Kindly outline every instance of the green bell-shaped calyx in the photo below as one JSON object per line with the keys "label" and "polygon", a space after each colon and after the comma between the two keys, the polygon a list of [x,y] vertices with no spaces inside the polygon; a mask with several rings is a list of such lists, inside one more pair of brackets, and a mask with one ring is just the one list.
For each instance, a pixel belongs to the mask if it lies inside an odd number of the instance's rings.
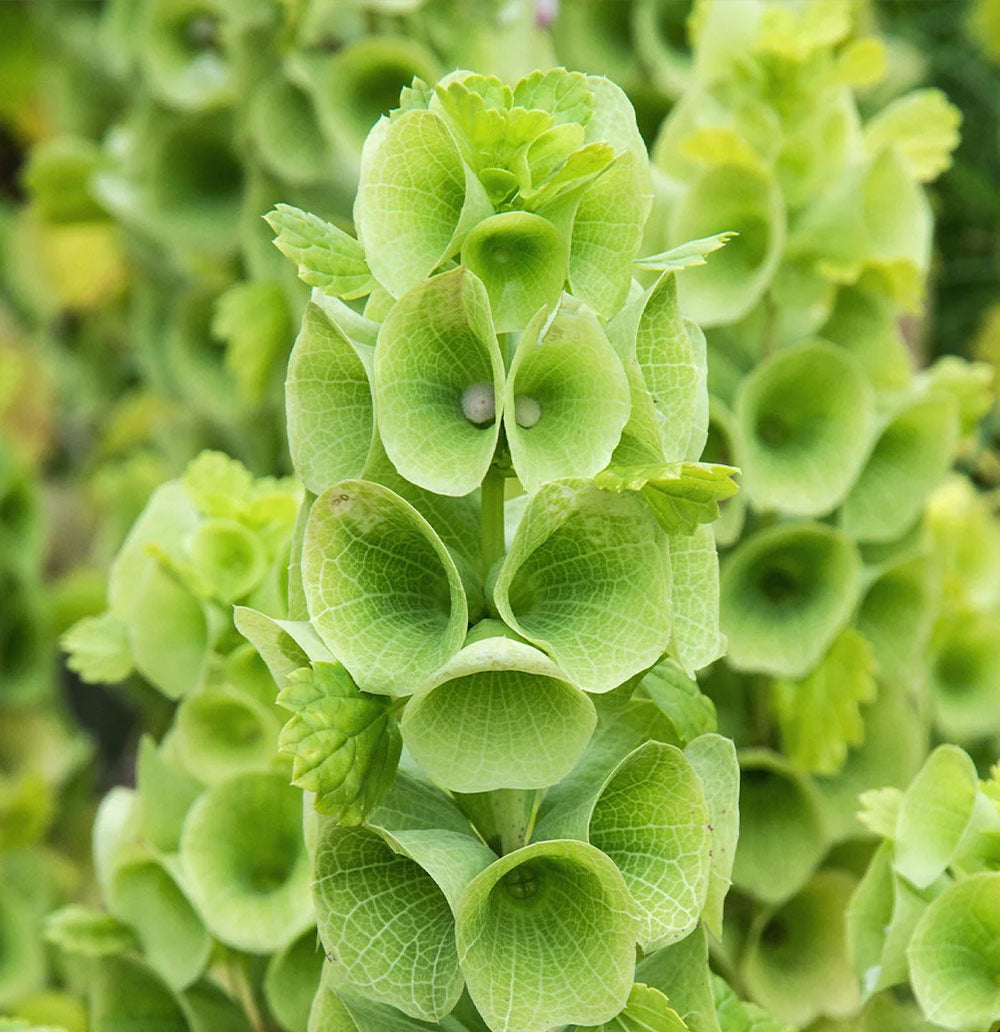
{"label": "green bell-shaped calyx", "polygon": [[742,383],[736,401],[735,417],[739,428],[738,462],[743,472],[743,489],[754,508],[804,516],[823,516],[843,500],[857,478],[870,451],[875,421],[874,392],[859,365],[843,350],[818,341],[782,351],[758,366]]}
{"label": "green bell-shaped calyx", "polygon": [[301,796],[288,785],[284,775],[254,773],[239,775],[210,788],[194,804],[186,817],[180,843],[180,861],[184,882],[199,913],[211,933],[226,944],[251,952],[270,952],[292,941],[313,922],[309,893],[310,869],[301,830]]}
{"label": "green bell-shaped calyx", "polygon": [[396,298],[423,281],[442,261],[457,252],[469,230],[482,219],[492,214],[492,206],[482,185],[463,160],[445,122],[431,111],[415,109],[379,121],[368,135],[362,152],[360,183],[353,213],[368,264],[377,281]]}
{"label": "green bell-shaped calyx", "polygon": [[526,490],[532,491],[545,482],[569,476],[588,476],[606,467],[630,415],[629,388],[623,365],[593,312],[568,295],[563,295],[551,315],[540,310],[521,336],[507,376],[503,403],[505,432],[515,470]]}
{"label": "green bell-shaped calyx", "polygon": [[555,664],[536,649],[511,639],[492,637],[471,643],[439,669],[407,704],[400,727],[408,750],[435,782],[453,791],[471,793],[503,788],[544,788],[557,782],[571,770],[588,742],[597,718],[589,697],[569,682]]}
{"label": "green bell-shaped calyx", "polygon": [[860,585],[861,563],[856,548],[843,533],[825,525],[804,523],[770,528],[745,539],[727,558],[721,571],[720,604],[721,627],[728,640],[729,664],[742,670],[767,672],[779,677],[800,678],[812,669],[848,620],[855,607]]}
{"label": "green bell-shaped calyx", "polygon": [[279,748],[293,759],[292,783],[314,794],[317,811],[334,816],[340,824],[357,825],[376,807],[391,786],[402,745],[389,698],[362,693],[342,665],[327,663],[316,663],[291,675],[278,697],[278,703],[293,714],[280,733]]}
{"label": "green bell-shaped calyx", "polygon": [[636,921],[628,891],[616,865],[596,847],[577,841],[558,840],[535,843],[499,858],[469,884],[458,906],[456,933],[459,959],[472,1000],[493,1032],[539,1032],[563,1023],[597,1023],[608,1021],[625,1007],[634,979]]}
{"label": "green bell-shaped calyx", "polygon": [[932,902],[917,925],[907,952],[914,994],[928,1019],[949,1029],[988,1028],[1000,1011],[1000,874],[989,872],[975,875],[957,883]]}
{"label": "green bell-shaped calyx", "polygon": [[412,288],[394,305],[380,329],[374,357],[374,391],[381,439],[390,461],[405,478],[425,489],[442,495],[465,495],[479,486],[492,460],[499,433],[503,401],[503,363],[491,319],[489,301],[481,281],[464,267],[434,277]]}
{"label": "green bell-shaped calyx", "polygon": [[931,701],[935,724],[943,734],[962,742],[1000,731],[1000,620],[993,613],[960,609],[942,617],[933,631],[929,648]]}
{"label": "green bell-shaped calyx", "polygon": [[466,632],[468,615],[465,592],[453,560],[435,532],[417,511],[387,488],[363,481],[346,481],[330,488],[313,503],[304,537],[302,575],[311,623],[334,655],[346,667],[361,690],[386,695],[408,695],[460,647]]}
{"label": "green bell-shaped calyx", "polygon": [[491,216],[478,224],[465,239],[461,253],[462,262],[481,279],[488,293],[496,332],[522,331],[537,310],[554,303],[562,289],[567,276],[567,249],[563,236],[553,223],[538,215],[522,211],[511,211]]}
{"label": "green bell-shaped calyx", "polygon": [[589,481],[566,479],[543,485],[530,499],[495,582],[494,600],[501,617],[515,630],[550,654],[572,681],[587,692],[606,692],[655,662],[666,649],[670,634],[670,565],[667,538],[644,502],[631,494],[617,495],[596,489]]}

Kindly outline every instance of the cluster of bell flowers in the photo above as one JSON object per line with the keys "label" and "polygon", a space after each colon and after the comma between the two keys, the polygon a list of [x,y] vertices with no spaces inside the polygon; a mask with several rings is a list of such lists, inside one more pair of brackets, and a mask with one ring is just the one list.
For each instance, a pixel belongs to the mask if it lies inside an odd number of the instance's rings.
{"label": "cluster of bell flowers", "polygon": [[[843,912],[866,862],[872,832],[855,817],[858,793],[885,785],[906,786],[925,757],[931,735],[988,740],[994,735],[996,684],[988,641],[995,617],[983,608],[973,621],[959,599],[979,579],[975,562],[953,560],[963,517],[976,542],[991,543],[996,531],[945,486],[949,469],[990,402],[990,370],[949,358],[920,373],[913,368],[914,328],[931,255],[931,209],[923,187],[945,169],[957,140],[958,114],[936,90],[915,90],[862,119],[857,95],[885,71],[882,43],[860,35],[850,5],[708,4],[694,17],[692,80],[665,122],[652,152],[657,197],[649,232],[658,247],[724,227],[740,233],[705,270],[677,273],[680,302],[706,328],[711,402],[707,456],[739,465],[744,489],[725,505],[716,533],[722,557],[721,627],[728,640],[727,658],[702,675],[703,688],[719,708],[720,725],[740,746],[742,828],[722,956],[746,992],[782,1020],[804,1025],[821,1018],[849,1022],[921,1020],[886,993],[864,1003],[843,936]],[[946,684],[950,654],[976,655]],[[967,573],[967,586],[942,593],[942,578],[959,585]]]}
{"label": "cluster of bell flowers", "polygon": [[[414,1020],[455,1028],[531,1029],[643,1021],[699,1029],[721,1008],[742,1015],[744,1005],[723,985],[712,987],[706,929],[718,936],[737,832],[738,775],[733,744],[715,733],[714,711],[693,682],[693,672],[719,655],[718,570],[711,523],[734,488],[732,467],[697,462],[708,429],[704,336],[678,311],[675,269],[703,262],[721,240],[700,241],[646,261],[660,272],[645,289],[632,276],[651,197],[645,152],[625,95],[607,80],[555,69],[508,85],[491,77],[459,72],[432,86],[417,80],[365,142],[353,237],[302,211],[281,205],[269,219],[313,292],[288,366],[288,444],[307,493],[293,532],[287,520],[289,492],[253,486],[219,455],[202,456],[182,481],[157,491],[114,566],[108,611],[66,637],[77,668],[120,676],[129,664],[180,702],[172,730],[159,746],[144,742],[136,791],[117,790],[104,801],[94,837],[99,872],[116,931],[92,1001],[94,1015],[126,1017],[139,997],[186,1028],[218,1000],[218,986],[259,985],[263,1005],[289,1029],[378,1028]],[[235,602],[235,624],[270,669],[270,694],[290,713],[268,762],[269,736],[249,733],[261,666],[231,643],[224,605]],[[94,954],[100,914],[70,910],[53,919],[52,938]],[[282,498],[274,543],[291,533],[287,585],[270,592],[282,549],[249,542],[273,499]],[[184,913],[185,946],[165,924],[170,912]]]}

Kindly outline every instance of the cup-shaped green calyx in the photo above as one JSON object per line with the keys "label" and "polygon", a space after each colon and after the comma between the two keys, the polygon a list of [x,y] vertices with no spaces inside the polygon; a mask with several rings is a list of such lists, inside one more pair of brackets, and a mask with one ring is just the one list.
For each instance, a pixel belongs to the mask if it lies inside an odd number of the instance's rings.
{"label": "cup-shaped green calyx", "polygon": [[635,903],[640,919],[637,940],[646,952],[679,940],[694,929],[707,896],[711,858],[711,833],[708,807],[701,780],[681,749],[658,742],[648,742],[630,754],[612,773],[593,806],[589,824],[589,840],[616,862]]}
{"label": "cup-shaped green calyx", "polygon": [[803,524],[770,528],[747,538],[723,563],[720,586],[720,615],[722,629],[728,640],[730,664],[740,670],[759,671],[782,677],[802,677],[814,667],[839,631],[846,624],[856,604],[860,583],[861,563],[856,548],[843,533],[823,524]]}
{"label": "cup-shaped green calyx", "polygon": [[920,1006],[928,1019],[949,1029],[987,1029],[1000,1013],[1000,874],[991,872],[975,875],[956,884],[932,902],[917,926],[907,952],[913,989]]}
{"label": "cup-shaped green calyx", "polygon": [[362,153],[360,182],[354,213],[360,239],[364,242],[366,259],[377,281],[396,298],[428,276],[443,260],[458,250],[469,228],[494,212],[484,189],[465,163],[444,121],[429,110],[411,110],[379,121],[369,134]]}
{"label": "cup-shaped green calyx", "polygon": [[742,979],[750,995],[777,1019],[803,1026],[821,1016],[847,1017],[854,1013],[859,1003],[858,989],[847,956],[841,916],[856,882],[845,872],[831,869],[819,872],[796,896],[774,911],[766,911],[758,918],[743,959]]}
{"label": "cup-shaped green calyx", "polygon": [[391,309],[379,332],[374,361],[374,387],[380,435],[388,457],[406,479],[437,494],[464,495],[478,487],[492,460],[499,433],[502,405],[503,363],[490,315],[489,301],[481,281],[463,266],[425,281],[409,290]]}
{"label": "cup-shaped green calyx", "polygon": [[776,270],[785,243],[785,212],[781,193],[771,175],[762,169],[743,164],[729,163],[707,166],[694,180],[670,215],[669,236],[672,243],[706,237],[723,229],[739,233],[705,266],[678,273],[678,287],[684,311],[701,325],[712,326],[734,322],[749,312],[763,294]]}
{"label": "cup-shaped green calyx", "polygon": [[493,637],[471,643],[438,670],[407,705],[402,720],[403,739],[414,758],[435,782],[453,791],[471,793],[503,788],[535,789],[552,785],[569,773],[585,747],[597,721],[592,701],[570,682],[554,663],[534,648],[509,639]]}
{"label": "cup-shaped green calyx", "polygon": [[316,182],[329,173],[331,164],[330,150],[320,128],[315,107],[309,94],[283,74],[277,72],[258,86],[250,106],[249,121],[254,143],[263,164],[278,177],[291,184]]}
{"label": "cup-shaped green calyx", "polygon": [[321,662],[293,673],[278,697],[279,704],[294,714],[280,733],[280,749],[293,757],[292,784],[315,794],[315,807],[320,812],[334,815],[341,824],[359,824],[380,801],[391,785],[400,754],[401,740],[388,697],[362,694],[342,665]]}
{"label": "cup-shaped green calyx", "polygon": [[779,903],[797,892],[807,881],[826,851],[827,837],[821,798],[812,782],[778,755],[761,750],[749,750],[741,754],[740,813],[740,832],[732,878],[733,884],[766,902]]}
{"label": "cup-shaped green calyx", "polygon": [[587,692],[606,692],[655,662],[666,649],[670,634],[671,576],[667,538],[643,500],[631,494],[618,495],[599,490],[585,480],[568,479],[545,484],[531,497],[496,580],[494,598],[499,614],[513,629],[549,653],[572,681]]}
{"label": "cup-shaped green calyx", "polygon": [[196,908],[211,933],[226,944],[251,952],[269,952],[282,947],[303,932],[313,920],[309,891],[310,869],[301,830],[302,816],[301,797],[282,774],[249,774],[238,776],[210,788],[194,803],[185,820],[179,849],[184,881]]}
{"label": "cup-shaped green calyx", "polygon": [[112,913],[132,927],[136,934],[147,962],[175,990],[185,988],[199,976],[207,964],[211,950],[211,940],[201,919],[163,863],[153,858],[120,865],[111,878],[107,902]]}
{"label": "cup-shaped green calyx", "polygon": [[516,474],[529,493],[542,483],[562,477],[591,475],[606,467],[630,415],[629,386],[623,365],[592,310],[564,294],[550,318],[541,310],[522,334],[507,377],[503,403],[505,432]]}
{"label": "cup-shaped green calyx", "polygon": [[971,740],[1000,731],[1000,620],[994,614],[975,611],[958,611],[942,619],[933,632],[930,648],[930,685],[934,722],[944,735],[962,740]]}
{"label": "cup-shaped green calyx", "polygon": [[350,338],[319,304],[311,301],[306,308],[301,328],[290,357],[286,382],[286,405],[289,449],[296,471],[308,489],[318,494],[331,484],[345,478],[360,476],[371,451],[375,431],[372,392],[369,379],[373,358],[371,346]]}
{"label": "cup-shaped green calyx", "polygon": [[456,935],[460,962],[472,1000],[493,1032],[539,1032],[562,1024],[597,1024],[607,1021],[624,1008],[634,980],[636,920],[631,899],[617,866],[597,848],[579,841],[556,840],[531,844],[496,861],[469,884],[458,906]]}
{"label": "cup-shaped green calyx", "polygon": [[462,262],[483,281],[487,291],[497,332],[521,331],[540,308],[553,304],[562,290],[567,274],[567,248],[563,236],[553,223],[537,215],[522,211],[510,211],[489,217],[478,224],[465,239],[461,253]]}
{"label": "cup-shaped green calyx", "polygon": [[433,529],[410,505],[383,486],[361,481],[346,481],[330,488],[314,502],[306,528],[302,561],[303,582],[311,621],[323,640],[363,691],[389,695],[409,695],[461,646],[466,632],[468,616],[466,598],[456,566]]}
{"label": "cup-shaped green calyx", "polygon": [[878,542],[895,540],[912,527],[919,517],[930,493],[942,481],[952,462],[959,435],[958,414],[954,399],[943,395],[932,395],[907,405],[891,419],[882,431],[858,478],[844,502],[841,513],[841,525],[855,540]]}
{"label": "cup-shaped green calyx", "polygon": [[760,510],[776,510],[793,515],[818,516],[830,511],[844,499],[860,472],[870,450],[875,420],[875,394],[859,365],[849,354],[826,343],[814,342],[783,351],[758,366],[742,383],[735,403],[739,448],[738,463],[743,471],[743,488],[750,503]]}
{"label": "cup-shaped green calyx", "polygon": [[380,828],[343,828],[330,825],[324,829],[316,848],[314,895],[319,932],[325,948],[337,959],[339,975],[361,994],[395,1007],[414,1018],[435,1022],[454,1008],[464,985],[455,940],[454,906],[462,889],[496,857],[474,837],[445,829],[388,832]]}

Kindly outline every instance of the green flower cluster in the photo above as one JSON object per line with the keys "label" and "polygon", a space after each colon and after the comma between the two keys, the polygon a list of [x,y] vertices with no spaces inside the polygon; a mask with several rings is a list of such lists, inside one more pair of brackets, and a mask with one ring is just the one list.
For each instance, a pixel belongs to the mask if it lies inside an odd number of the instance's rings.
{"label": "green flower cluster", "polygon": [[862,118],[858,96],[884,74],[886,56],[881,42],[859,35],[850,4],[803,4],[700,4],[691,22],[694,43],[691,80],[661,129],[652,153],[657,194],[650,232],[659,247],[724,228],[740,233],[705,269],[677,273],[680,302],[706,328],[712,422],[705,456],[740,466],[743,490],[726,505],[715,536],[728,549],[721,562],[721,625],[729,651],[701,680],[740,751],[742,827],[721,961],[750,996],[782,1020],[805,1026],[818,1019],[889,1020],[892,998],[863,1004],[842,933],[843,913],[864,863],[870,831],[855,818],[859,791],[908,783],[925,756],[930,733],[981,737],[995,734],[997,682],[992,614],[971,618],[965,595],[975,591],[978,562],[945,558],[996,534],[983,513],[975,536],[946,491],[930,501],[989,402],[990,370],[949,358],[918,374],[912,355],[920,301],[931,255],[931,211],[923,186],[946,168],[957,139],[958,115],[937,90],[917,90]]}

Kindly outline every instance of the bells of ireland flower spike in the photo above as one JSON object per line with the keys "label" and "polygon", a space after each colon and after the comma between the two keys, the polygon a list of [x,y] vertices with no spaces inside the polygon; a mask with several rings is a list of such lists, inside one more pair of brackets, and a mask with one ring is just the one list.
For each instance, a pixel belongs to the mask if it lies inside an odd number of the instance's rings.
{"label": "bells of ireland flower spike", "polygon": [[743,471],[743,489],[754,508],[802,516],[818,516],[827,513],[845,498],[868,456],[875,427],[875,395],[860,366],[841,349],[818,341],[782,351],[759,365],[741,384],[736,400],[735,417],[738,429],[738,462]]}
{"label": "bells of ireland flower spike", "polygon": [[735,669],[764,672],[780,677],[802,677],[814,667],[839,631],[845,626],[855,608],[860,588],[861,563],[856,547],[842,532],[821,524],[802,523],[774,527],[749,536],[731,552],[722,568],[720,586],[720,624],[729,644],[728,661]]}
{"label": "bells of ireland flower spike", "polygon": [[762,168],[740,164],[709,165],[693,181],[687,191],[681,194],[669,216],[668,239],[671,245],[708,236],[724,228],[740,234],[703,268],[678,273],[678,286],[682,307],[689,316],[702,325],[712,326],[734,322],[746,315],[760,299],[775,273],[784,248],[786,231],[784,205],[780,191],[772,176]]}

